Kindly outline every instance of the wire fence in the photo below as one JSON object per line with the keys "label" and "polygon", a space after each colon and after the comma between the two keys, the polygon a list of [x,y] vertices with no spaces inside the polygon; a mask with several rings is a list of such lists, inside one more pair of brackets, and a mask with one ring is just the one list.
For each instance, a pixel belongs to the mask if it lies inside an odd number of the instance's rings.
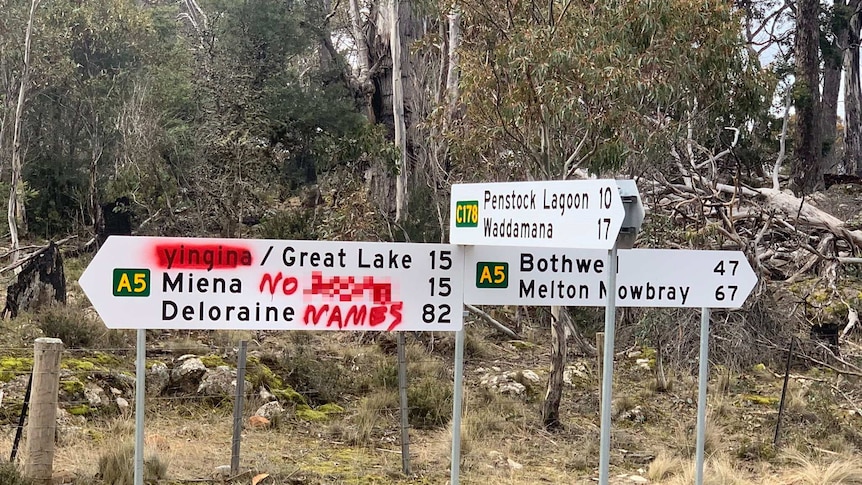
{"label": "wire fence", "polygon": [[[399,476],[402,471],[397,369],[397,354],[390,339],[342,339],[333,336],[328,348],[313,350],[294,343],[285,349],[256,345],[249,351],[242,421],[240,468],[257,472],[277,470],[284,476],[343,477]],[[562,421],[576,424],[561,435],[548,435],[542,427],[542,406],[548,374],[548,345],[506,340],[468,341],[464,371],[466,392],[462,426],[464,448],[461,457],[465,473],[478,473],[480,452],[469,445],[494,437],[492,449],[482,451],[483,466],[492,461],[494,473],[512,473],[522,462],[539,470],[547,457],[520,449],[515,438],[554,443],[593,440],[597,437],[599,385],[595,357],[570,353],[566,367]],[[55,467],[84,475],[96,475],[99,458],[134,437],[135,372],[133,348],[64,348],[59,373],[60,419]],[[223,467],[231,462],[234,395],[231,384],[218,393],[199,388],[203,375],[189,381],[185,388],[175,375],[159,393],[151,387],[146,398],[145,450],[170,463],[170,476],[177,479],[198,479],[226,473]],[[443,480],[447,476],[452,442],[451,427],[454,367],[451,335],[435,338],[411,336],[407,351],[407,406],[412,473]],[[4,395],[0,409],[2,450],[11,449],[27,381],[32,372],[32,347],[0,347],[0,378]],[[194,357],[182,358],[183,351],[147,348],[148,382],[152,382],[152,364],[165,363],[169,375],[190,358],[208,363],[196,373],[211,374],[221,363],[236,371],[239,345],[208,345]],[[618,378],[637,376],[651,380],[655,374],[655,357],[627,346],[616,354]],[[260,407],[271,401],[279,401],[285,412],[260,429],[250,419]],[[591,473],[592,466],[572,458],[559,464],[561,476],[575,478]],[[859,391],[833,382],[837,402],[855,403]],[[693,422],[694,402],[682,406],[679,419]],[[638,422],[638,414],[615,410],[615,420]],[[779,406],[764,408],[764,420],[775,419]],[[721,334],[711,337],[712,345],[721,345]],[[816,347],[816,339],[808,339],[807,346]],[[683,397],[694,394],[676,390]]]}

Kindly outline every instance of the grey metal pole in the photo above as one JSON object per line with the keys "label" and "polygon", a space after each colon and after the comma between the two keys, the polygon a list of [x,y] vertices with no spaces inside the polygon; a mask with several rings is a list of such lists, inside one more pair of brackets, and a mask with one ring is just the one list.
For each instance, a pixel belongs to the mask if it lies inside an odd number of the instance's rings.
{"label": "grey metal pole", "polygon": [[145,355],[146,329],[138,329],[136,343],[136,379],[135,412],[135,445],[134,468],[134,485],[143,485],[144,481],[144,415],[145,391]]}
{"label": "grey metal pole", "polygon": [[453,428],[452,437],[452,454],[450,472],[450,485],[458,485],[460,470],[461,420],[463,377],[463,360],[464,352],[465,330],[463,329],[455,333],[455,369],[453,399],[453,411],[452,424]]}
{"label": "grey metal pole", "polygon": [[397,332],[397,347],[400,413],[401,439],[402,471],[406,477],[410,475],[409,438],[408,404],[407,397],[407,370],[405,342],[405,336],[404,332]]}
{"label": "grey metal pole", "polygon": [[616,245],[608,251],[607,278],[607,301],[605,309],[604,347],[603,351],[604,357],[602,373],[601,404],[600,466],[599,471],[599,484],[608,485],[609,479],[610,446],[611,432],[611,413],[612,383],[614,360],[615,323],[616,311],[615,301],[616,297],[617,251]]}
{"label": "grey metal pole", "polygon": [[706,409],[708,374],[708,348],[709,330],[711,311],[709,308],[702,308],[702,313],[700,333],[699,378],[697,421],[696,454],[696,470],[695,485],[703,485],[705,435],[706,427]]}
{"label": "grey metal pole", "polygon": [[231,475],[236,477],[239,473],[241,436],[243,419],[243,410],[245,395],[244,377],[246,369],[247,340],[240,341],[237,366],[237,376],[235,398],[233,412],[233,432],[231,452]]}

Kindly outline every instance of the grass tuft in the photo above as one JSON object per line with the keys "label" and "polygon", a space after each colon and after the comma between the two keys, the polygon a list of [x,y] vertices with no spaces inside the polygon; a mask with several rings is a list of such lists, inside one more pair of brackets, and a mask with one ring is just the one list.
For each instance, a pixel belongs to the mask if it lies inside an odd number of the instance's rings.
{"label": "grass tuft", "polygon": [[[99,476],[104,483],[115,485],[134,485],[134,445],[126,444],[118,448],[112,449],[100,456],[98,462]],[[160,459],[156,454],[144,458],[144,481],[148,483],[154,483],[165,478],[167,473],[167,464]]]}
{"label": "grass tuft", "polygon": [[789,452],[783,457],[795,467],[782,479],[782,483],[792,483],[800,485],[854,484],[862,484],[862,463],[857,459],[840,456],[827,463],[813,460],[797,452]]}
{"label": "grass tuft", "polygon": [[661,450],[650,464],[647,473],[647,477],[652,481],[662,481],[680,473],[683,471],[683,463],[681,459]]}
{"label": "grass tuft", "polygon": [[20,471],[14,463],[6,462],[0,463],[0,484],[7,485],[33,485],[33,481],[23,476]]}

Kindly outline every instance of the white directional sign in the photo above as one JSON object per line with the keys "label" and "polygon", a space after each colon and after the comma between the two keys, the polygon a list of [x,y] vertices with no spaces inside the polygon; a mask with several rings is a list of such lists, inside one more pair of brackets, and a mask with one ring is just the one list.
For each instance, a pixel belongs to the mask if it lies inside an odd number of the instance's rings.
{"label": "white directional sign", "polygon": [[462,328],[463,289],[462,284],[463,252],[458,246],[433,244],[138,237],[111,236],[97,254],[80,279],[81,286],[108,328],[328,330],[425,331],[456,331]]}
{"label": "white directional sign", "polygon": [[[465,253],[465,304],[499,305],[516,304],[543,306],[558,305],[581,306],[604,306],[607,301],[607,251],[597,250],[494,247],[467,247]],[[684,307],[737,308],[741,306],[758,281],[743,252],[736,251],[633,249],[618,251],[618,267],[616,295],[616,305],[622,307]]]}
{"label": "white directional sign", "polygon": [[626,213],[615,180],[575,180],[496,183],[456,184],[451,188],[450,243],[466,245],[523,246],[548,247],[570,247],[608,249],[613,246]]}

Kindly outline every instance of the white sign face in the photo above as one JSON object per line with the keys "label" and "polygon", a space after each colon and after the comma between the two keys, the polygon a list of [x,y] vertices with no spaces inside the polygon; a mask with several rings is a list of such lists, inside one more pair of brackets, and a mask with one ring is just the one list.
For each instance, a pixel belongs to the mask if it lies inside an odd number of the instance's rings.
{"label": "white sign face", "polygon": [[80,279],[81,286],[108,328],[184,329],[349,330],[368,331],[457,331],[463,328],[462,249],[453,245],[353,242],[257,240],[111,236],[99,251]]}
{"label": "white sign face", "polygon": [[[579,306],[605,306],[607,302],[607,251],[572,249],[484,247],[467,247],[465,253],[465,304],[502,305],[514,304],[544,306],[558,305]],[[757,278],[744,254],[739,251],[633,249],[618,251],[618,267],[616,295],[616,305],[622,307],[672,307],[739,308],[757,283]]]}
{"label": "white sign face", "polygon": [[451,188],[450,243],[465,245],[525,246],[540,247],[571,247],[609,249],[614,245],[625,215],[616,180],[575,180],[496,183],[456,184]]}

